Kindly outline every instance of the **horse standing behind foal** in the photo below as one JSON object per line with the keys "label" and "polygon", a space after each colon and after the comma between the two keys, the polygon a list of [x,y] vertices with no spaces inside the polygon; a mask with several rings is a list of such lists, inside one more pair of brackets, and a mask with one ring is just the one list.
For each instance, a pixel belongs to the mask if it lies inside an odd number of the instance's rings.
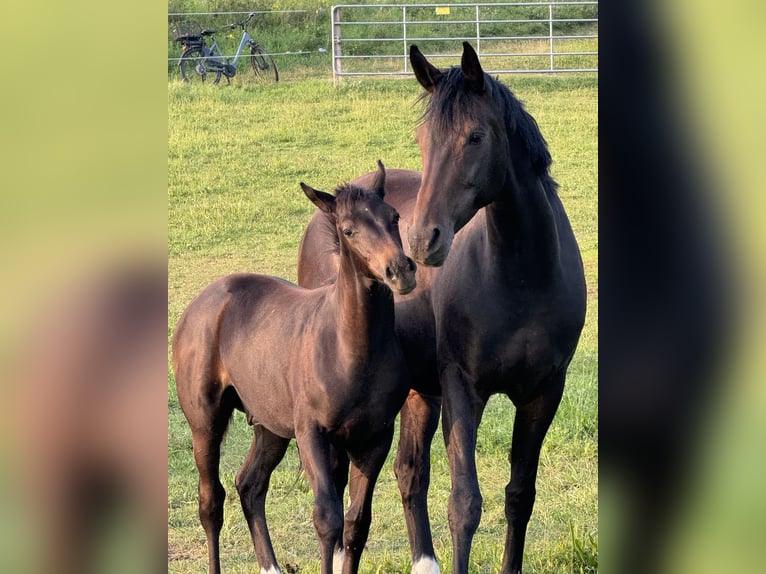
{"label": "horse standing behind foal", "polygon": [[[409,534],[414,574],[438,573],[427,510],[430,447],[443,403],[442,423],[452,482],[448,511],[453,550],[452,573],[467,574],[472,539],[480,520],[482,503],[475,461],[477,430],[490,395],[505,393],[516,407],[510,458],[511,476],[505,492],[506,536],[501,574],[520,574],[526,531],[534,502],[537,470],[542,443],[562,397],[567,369],[576,348],[584,322],[586,298],[584,275],[579,249],[549,171],[551,156],[536,123],[506,86],[484,73],[474,49],[465,42],[461,65],[442,72],[429,63],[414,45],[409,53],[414,73],[429,95],[427,109],[415,134],[422,154],[423,173],[389,169],[386,197],[409,225],[408,238],[413,259],[421,263],[416,291],[396,297],[396,325],[414,385],[402,410],[400,439],[395,465]],[[330,222],[318,214],[308,226],[299,256],[299,285],[316,286],[330,282],[338,268],[336,258],[326,253],[339,250],[326,230]],[[369,173],[355,181],[361,186],[371,178]]]}
{"label": "horse standing behind foal", "polygon": [[[303,466],[315,496],[313,522],[321,547],[321,574],[331,574],[341,561],[343,574],[356,573],[370,527],[372,490],[391,445],[394,420],[410,388],[406,367],[394,330],[394,307],[392,289],[402,296],[416,287],[414,262],[404,254],[398,228],[398,213],[383,201],[385,172],[381,162],[370,191],[351,185],[338,187],[335,197],[301,184],[306,195],[334,222],[334,234],[340,249],[338,279],[333,285],[314,290],[304,289],[277,278],[252,274],[227,275],[202,291],[183,313],[173,337],[173,359],[179,402],[192,431],[194,456],[199,472],[199,515],[207,537],[210,574],[220,573],[219,542],[225,493],[219,479],[220,444],[234,408],[244,411],[254,428],[254,441],[235,482],[252,537],[261,572],[279,573],[265,518],[265,499],[271,473],[283,457],[290,439],[296,437]],[[343,520],[342,497],[348,479],[349,459],[352,466],[350,478],[350,506]]]}

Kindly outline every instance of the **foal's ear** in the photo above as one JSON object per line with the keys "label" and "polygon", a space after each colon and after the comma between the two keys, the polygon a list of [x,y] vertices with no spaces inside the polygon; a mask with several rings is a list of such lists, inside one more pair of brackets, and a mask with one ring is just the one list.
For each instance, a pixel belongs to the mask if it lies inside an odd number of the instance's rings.
{"label": "foal's ear", "polygon": [[334,213],[335,207],[335,197],[332,195],[315,189],[301,182],[300,185],[306,196],[321,210],[327,213]]}
{"label": "foal's ear", "polygon": [[443,73],[438,69],[428,62],[424,55],[420,52],[416,45],[411,45],[410,54],[410,61],[415,75],[419,82],[429,93],[433,92],[436,86],[443,77]]}
{"label": "foal's ear", "polygon": [[378,170],[374,178],[372,185],[372,191],[376,193],[382,200],[385,195],[385,181],[386,175],[385,168],[381,160],[377,160]]}
{"label": "foal's ear", "polygon": [[477,93],[484,93],[484,73],[476,53],[471,45],[467,42],[463,42],[463,52],[461,60],[461,68],[465,78],[465,83],[467,88]]}

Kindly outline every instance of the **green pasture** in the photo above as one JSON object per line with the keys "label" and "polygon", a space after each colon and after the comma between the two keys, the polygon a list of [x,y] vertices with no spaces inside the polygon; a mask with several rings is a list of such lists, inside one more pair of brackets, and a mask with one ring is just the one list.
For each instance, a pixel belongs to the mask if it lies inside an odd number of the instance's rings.
{"label": "green pasture", "polygon": [[[273,274],[295,281],[297,250],[301,235],[315,208],[300,191],[300,180],[324,191],[375,167],[378,157],[389,167],[420,169],[420,155],[412,133],[422,109],[416,101],[422,90],[415,80],[346,80],[336,88],[330,80],[296,76],[272,86],[236,80],[231,86],[188,86],[172,78],[168,84],[168,199],[169,337],[183,310],[198,291],[223,274],[245,271]],[[597,78],[590,76],[551,77],[507,76],[503,77],[536,118],[550,146],[554,161],[552,170],[582,250],[588,284],[588,313],[585,329],[571,368],[564,398],[542,450],[536,504],[527,535],[525,571],[534,574],[596,572],[598,547],[597,448],[597,300]],[[173,376],[168,370],[168,568],[173,573],[207,572],[205,537],[197,516],[197,473],[192,457],[190,432],[178,405]],[[509,478],[508,459],[514,408],[505,397],[491,399],[479,432],[477,459],[484,502],[482,520],[472,548],[472,573],[495,573],[500,566],[505,526],[503,510],[504,488]],[[273,477],[266,509],[279,562],[299,565],[301,574],[319,573],[317,545],[311,521],[312,495],[302,471],[293,445]],[[372,530],[361,567],[364,573],[408,573],[411,566],[406,532],[390,454],[375,494]],[[258,571],[233,481],[253,436],[241,413],[234,414],[220,466],[227,497],[221,547],[223,571],[233,574]],[[446,510],[450,479],[440,430],[432,448],[431,517],[437,553],[444,573],[450,572],[451,550]]]}

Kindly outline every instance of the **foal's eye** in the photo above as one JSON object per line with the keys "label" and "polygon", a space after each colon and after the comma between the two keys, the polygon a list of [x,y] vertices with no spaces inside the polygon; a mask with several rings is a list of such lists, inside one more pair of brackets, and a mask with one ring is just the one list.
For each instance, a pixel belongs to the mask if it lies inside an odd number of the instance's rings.
{"label": "foal's eye", "polygon": [[349,228],[344,228],[343,230],[343,234],[348,237],[351,237],[354,233],[353,229]]}
{"label": "foal's eye", "polygon": [[484,138],[484,134],[480,132],[474,132],[469,135],[467,143],[470,145],[476,145],[480,144],[483,140]]}

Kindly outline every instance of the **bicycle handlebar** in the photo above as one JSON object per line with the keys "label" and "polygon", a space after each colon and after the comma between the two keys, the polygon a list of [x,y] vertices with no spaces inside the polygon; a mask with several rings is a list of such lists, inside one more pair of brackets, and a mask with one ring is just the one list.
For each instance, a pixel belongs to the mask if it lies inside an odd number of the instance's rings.
{"label": "bicycle handlebar", "polygon": [[257,13],[256,12],[252,12],[248,14],[247,18],[240,22],[235,23],[228,25],[227,25],[223,28],[227,29],[233,29],[237,27],[241,27],[244,28],[247,24]]}
{"label": "bicycle handlebar", "polygon": [[[233,30],[238,27],[244,28],[247,24],[253,17],[257,15],[256,11],[248,14],[246,19],[240,22],[235,23],[224,26],[223,29]],[[202,35],[210,35],[215,33],[215,30],[204,30]]]}
{"label": "bicycle handlebar", "polygon": [[240,26],[244,28],[247,23],[257,14],[256,12],[253,12],[249,13],[246,19],[241,22],[237,24],[231,25],[234,26]]}

